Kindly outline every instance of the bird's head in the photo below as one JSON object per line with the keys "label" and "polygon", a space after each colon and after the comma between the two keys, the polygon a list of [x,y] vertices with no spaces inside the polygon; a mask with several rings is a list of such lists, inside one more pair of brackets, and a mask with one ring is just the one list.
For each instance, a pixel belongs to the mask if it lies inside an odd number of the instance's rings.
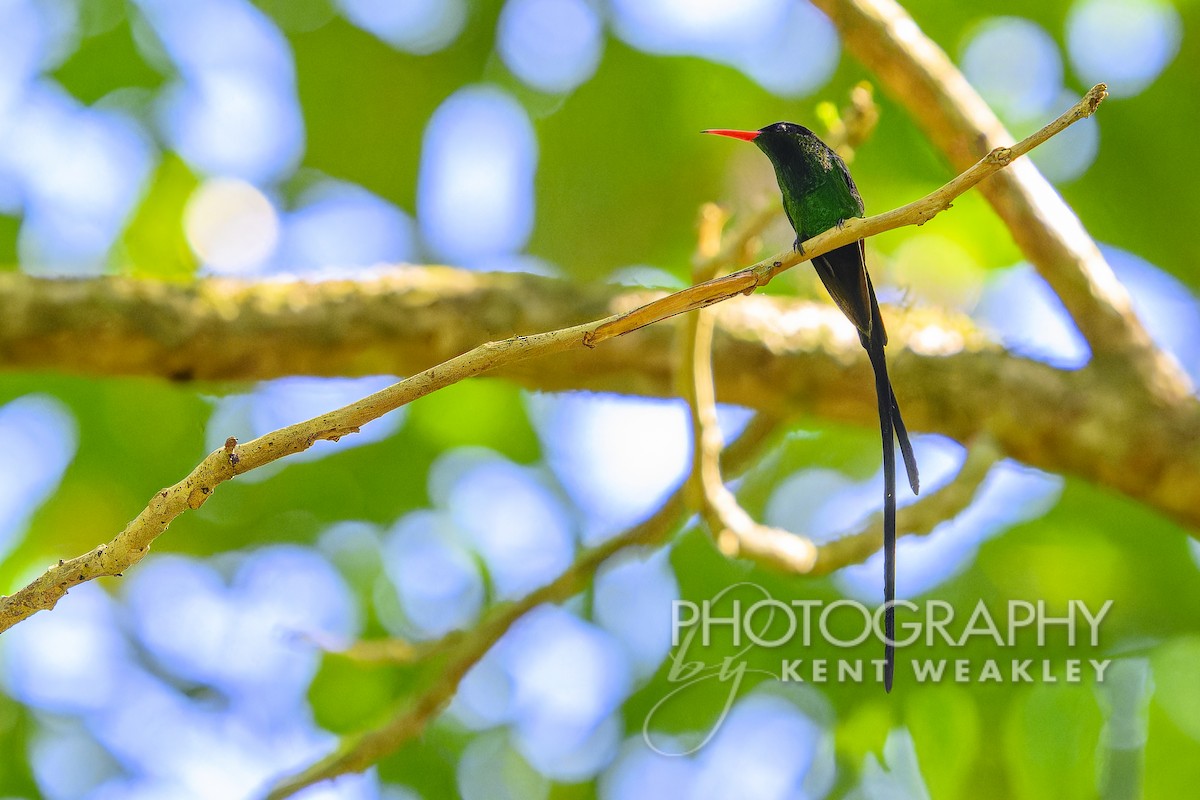
{"label": "bird's head", "polygon": [[785,163],[795,161],[815,152],[817,143],[820,141],[812,131],[801,125],[789,122],[778,122],[756,130],[709,129],[701,132],[711,134],[725,136],[755,143],[772,161]]}

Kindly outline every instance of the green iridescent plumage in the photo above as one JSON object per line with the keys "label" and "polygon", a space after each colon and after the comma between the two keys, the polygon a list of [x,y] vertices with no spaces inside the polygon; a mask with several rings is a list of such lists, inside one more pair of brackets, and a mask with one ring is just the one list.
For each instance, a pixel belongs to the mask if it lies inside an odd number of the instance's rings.
{"label": "green iridescent plumage", "polygon": [[[919,481],[915,459],[888,375],[884,349],[887,339],[874,290],[866,268],[863,240],[812,258],[812,265],[838,307],[857,328],[860,340],[867,353],[874,372],[883,447],[885,488],[884,511],[885,597],[885,631],[889,642],[885,647],[885,688],[890,691],[893,679],[895,626],[893,605],[895,598],[895,443],[898,439],[911,489],[917,494]],[[864,204],[844,161],[809,129],[793,123],[779,122],[756,131],[711,130],[706,132],[752,141],[769,157],[775,169],[785,211],[797,235],[795,247],[800,250],[802,241],[864,214]]]}

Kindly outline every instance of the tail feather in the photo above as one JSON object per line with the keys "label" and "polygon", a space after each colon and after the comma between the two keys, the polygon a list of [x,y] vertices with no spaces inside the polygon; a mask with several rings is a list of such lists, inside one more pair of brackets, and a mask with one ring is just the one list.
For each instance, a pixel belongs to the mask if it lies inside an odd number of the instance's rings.
{"label": "tail feather", "polygon": [[885,596],[885,690],[890,691],[893,683],[895,660],[895,600],[896,480],[895,443],[899,441],[909,483],[914,493],[919,492],[919,479],[916,461],[887,372],[885,353],[887,337],[877,299],[865,266],[862,241],[839,248],[813,260],[816,272],[841,310],[859,330],[860,340],[868,355],[874,371],[882,441],[885,485],[884,512]]}
{"label": "tail feather", "polygon": [[919,474],[915,457],[906,428],[901,416],[898,405],[893,392],[891,400],[891,415],[892,423],[900,448],[906,471],[909,484],[914,495],[919,494]]}
{"label": "tail feather", "polygon": [[916,461],[902,417],[890,383],[886,375],[886,363],[883,359],[883,350],[888,341],[877,299],[870,278],[863,267],[863,274],[869,298],[871,325],[864,330],[860,325],[860,339],[864,348],[872,358],[872,364],[875,368],[875,356],[872,352],[873,346],[877,348],[880,367],[876,367],[877,379],[881,369],[888,386],[888,394],[890,406],[890,416],[897,440],[898,439],[909,483],[914,495],[919,494],[919,477]]}
{"label": "tail feather", "polygon": [[[895,403],[887,370],[882,337],[877,334],[863,341],[874,371],[882,440],[885,489],[884,502],[884,554],[885,634],[886,638],[885,651],[884,683],[886,691],[890,692],[893,683],[895,660],[895,567],[896,517],[895,486],[896,479],[895,458],[895,440],[893,428],[893,411]],[[907,444],[906,432],[902,441]]]}

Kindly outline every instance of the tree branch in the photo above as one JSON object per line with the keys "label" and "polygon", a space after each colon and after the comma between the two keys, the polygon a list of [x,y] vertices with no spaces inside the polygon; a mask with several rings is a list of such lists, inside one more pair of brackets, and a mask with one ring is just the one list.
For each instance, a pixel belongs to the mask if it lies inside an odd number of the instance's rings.
{"label": "tree branch", "polygon": [[[994,444],[984,436],[968,446],[966,459],[958,473],[948,484],[937,491],[897,510],[896,529],[899,536],[928,535],[940,524],[957,516],[969,507],[981,485],[999,456]],[[820,545],[810,569],[805,573],[814,576],[825,575],[843,567],[865,561],[883,546],[883,514],[877,513],[857,531]],[[786,571],[790,566],[789,560],[779,559],[761,559],[769,565]]]}
{"label": "tree branch", "polygon": [[[1190,381],[1173,358],[1156,347],[1133,312],[1130,299],[1077,216],[1031,162],[1016,165],[979,188],[1010,231],[1019,248],[1060,297],[1096,357],[1116,357],[1129,363],[1148,390],[1167,402],[1176,402],[1191,393]],[[908,13],[895,0],[813,0],[838,28],[846,46],[882,83],[892,96],[902,103],[955,170],[963,170],[986,151],[1009,144],[1014,139],[937,44],[924,35]]]}
{"label": "tree branch", "polygon": [[48,568],[44,574],[12,595],[0,598],[0,632],[42,609],[52,608],[71,587],[98,577],[117,575],[143,558],[152,542],[184,511],[198,509],[224,481],[282,457],[304,451],[319,440],[335,440],[358,431],[367,422],[438,389],[497,368],[582,347],[594,348],[599,344],[687,311],[703,308],[753,290],[791,266],[867,236],[906,225],[922,224],[947,207],[956,197],[1072,123],[1092,113],[1106,94],[1100,85],[1056,121],[1011,148],[997,149],[939,190],[901,208],[874,217],[852,220],[803,242],[804,254],[788,251],[727,276],[721,276],[648,303],[629,312],[562,329],[485,343],[347,406],[264,435],[240,446],[232,437],[224,448],[212,452],[181,482],[157,492],[145,509],[109,543],[100,545],[88,553]]}
{"label": "tree branch", "polygon": [[[520,600],[491,609],[484,620],[470,631],[455,631],[439,641],[417,646],[393,640],[361,642],[349,648],[350,656],[361,660],[406,663],[439,659],[434,682],[400,704],[389,721],[376,729],[345,738],[335,752],[299,772],[281,779],[269,792],[266,800],[280,800],[316,783],[363,769],[417,737],[452,699],[465,675],[521,617],[544,603],[562,603],[586,587],[602,564],[626,548],[661,546],[692,509],[711,502],[690,489],[697,477],[694,471],[683,487],[675,491],[650,518],[580,557],[564,574]],[[752,523],[735,531],[744,555],[770,568],[807,575],[823,575],[847,565],[862,562],[882,546],[882,524],[877,515],[859,531],[817,547],[807,538]],[[958,475],[942,490],[898,511],[897,526],[902,535],[930,533],[939,523],[957,515],[968,506],[998,454],[987,441],[972,446]],[[745,469],[779,425],[778,419],[761,414],[755,417],[721,459],[719,452],[705,454],[704,460],[715,459],[710,468],[719,481],[722,468],[735,475]],[[809,554],[798,561],[792,554],[799,548]],[[731,508],[749,520],[734,499]]]}
{"label": "tree branch", "polygon": [[[722,500],[720,518],[726,525],[717,544],[727,556],[745,558],[775,571],[806,576],[823,576],[850,565],[863,562],[883,547],[883,513],[876,513],[858,529],[828,542],[817,544],[805,535],[757,523],[740,507],[730,493],[730,500]],[[965,462],[951,482],[937,491],[897,510],[896,529],[899,537],[928,535],[941,523],[954,518],[969,507],[983,481],[999,457],[995,446],[985,436],[969,446]]]}
{"label": "tree branch", "polygon": [[740,294],[749,294],[793,266],[858,240],[909,225],[922,225],[949,207],[954,199],[1076,122],[1092,115],[1107,95],[1106,87],[1101,84],[1090,89],[1080,101],[1054,121],[1012,146],[996,148],[945,185],[921,198],[897,209],[867,218],[852,218],[840,227],[835,227],[803,242],[800,250],[787,250],[727,276],[717,277],[647,304],[616,319],[602,323],[584,337],[584,344],[589,347],[677,314],[707,307]]}
{"label": "tree branch", "polygon": [[[699,509],[721,552],[730,558],[743,557],[783,572],[820,576],[865,559],[883,547],[882,514],[875,515],[861,530],[818,546],[806,535],[759,523],[743,508],[721,475],[720,455],[724,445],[717,415],[712,359],[714,322],[712,309],[703,309],[689,316],[681,327],[679,360],[681,391],[689,405],[693,446],[691,477],[691,504]],[[940,523],[966,510],[999,454],[986,434],[969,447],[967,458],[955,479],[939,491],[899,510],[895,526],[900,535],[929,533]],[[707,280],[725,264],[721,257],[737,250],[737,239],[721,246],[721,232],[727,218],[717,206],[707,205],[701,211],[693,281]]]}
{"label": "tree branch", "polygon": [[[713,368],[714,309],[703,309],[687,317],[682,326],[679,353],[681,392],[688,402],[693,444],[690,484],[693,505],[698,508],[720,551],[731,559],[741,556],[756,558],[768,547],[772,566],[799,573],[809,572],[816,558],[816,549],[809,538],[759,524],[743,509],[722,478],[720,458],[724,443],[717,416]],[[692,279],[698,282],[711,278],[724,264],[722,256],[735,250],[738,243],[736,238],[721,248],[721,231],[726,217],[712,205],[702,208],[698,249]]]}
{"label": "tree branch", "polygon": [[[520,618],[542,604],[563,602],[578,593],[590,582],[601,565],[618,553],[633,547],[659,547],[683,521],[689,510],[685,489],[681,487],[673,493],[651,517],[581,556],[569,569],[553,581],[518,601],[492,608],[482,622],[470,631],[453,633],[427,649],[436,652],[449,652],[433,683],[413,697],[403,701],[389,721],[377,728],[345,739],[334,753],[293,775],[281,779],[268,793],[267,800],[282,800],[311,785],[349,772],[360,771],[420,734],[451,700],[464,676]],[[744,470],[777,428],[779,420],[761,414],[756,416],[726,453],[725,465],[733,474]]]}

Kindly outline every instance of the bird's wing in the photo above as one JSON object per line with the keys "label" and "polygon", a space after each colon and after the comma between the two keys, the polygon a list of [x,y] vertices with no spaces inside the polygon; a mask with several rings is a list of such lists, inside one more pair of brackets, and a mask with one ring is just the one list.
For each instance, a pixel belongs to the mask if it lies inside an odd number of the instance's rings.
{"label": "bird's wing", "polygon": [[832,159],[844,180],[852,200],[858,206],[858,215],[865,214],[865,205],[854,181],[845,162],[836,152],[831,149]]}
{"label": "bird's wing", "polygon": [[870,337],[877,312],[877,305],[867,277],[863,241],[854,242],[812,259],[815,270],[837,306],[865,337]]}

